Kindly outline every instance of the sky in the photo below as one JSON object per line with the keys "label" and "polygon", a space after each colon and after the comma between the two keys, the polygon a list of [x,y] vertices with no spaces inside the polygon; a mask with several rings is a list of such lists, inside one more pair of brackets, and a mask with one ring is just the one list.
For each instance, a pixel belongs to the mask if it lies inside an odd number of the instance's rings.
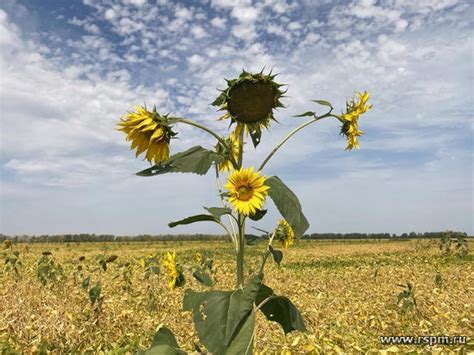
{"label": "sky", "polygon": [[[458,230],[473,234],[473,113],[474,103],[473,32],[474,12],[470,0],[356,0],[352,1],[306,0],[202,0],[188,1],[150,0],[3,0],[0,5],[0,234],[108,233],[119,235],[186,233],[222,233],[218,226],[208,222],[169,229],[166,223],[205,211],[201,207],[220,206],[214,173],[206,175],[172,174],[146,178],[133,175],[150,164],[134,156],[122,133],[115,130],[116,122],[137,104],[156,105],[159,112],[194,119],[223,135],[228,134],[228,123],[216,120],[222,115],[211,104],[229,80],[239,75],[242,70],[280,73],[274,80],[288,85],[283,108],[274,113],[277,120],[264,134],[257,150],[247,143],[245,165],[258,165],[287,132],[306,120],[292,116],[309,110],[324,113],[311,99],[329,100],[339,114],[356,91],[370,91],[373,108],[359,119],[360,128],[366,133],[360,138],[361,150],[345,151],[345,138],[339,135],[340,123],[335,119],[322,120],[294,136],[262,171],[267,176],[277,175],[298,195],[313,233],[387,232],[392,233]],[[215,144],[212,137],[189,126],[177,125],[178,139],[171,141],[172,154],[196,145],[211,148]],[[280,217],[271,200],[267,200],[268,215],[259,223],[248,225],[272,229]]]}

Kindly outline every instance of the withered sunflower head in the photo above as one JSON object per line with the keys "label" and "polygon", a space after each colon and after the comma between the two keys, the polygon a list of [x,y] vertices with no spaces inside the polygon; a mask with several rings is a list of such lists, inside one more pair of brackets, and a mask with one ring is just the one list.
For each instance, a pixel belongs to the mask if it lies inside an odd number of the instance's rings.
{"label": "withered sunflower head", "polygon": [[231,118],[231,123],[236,123],[245,126],[246,130],[251,136],[255,146],[259,143],[261,134],[261,129],[268,127],[271,120],[276,121],[274,117],[273,110],[279,107],[285,107],[280,101],[285,92],[279,89],[284,85],[277,83],[273,80],[276,76],[271,74],[264,74],[263,70],[259,73],[254,74],[249,73],[244,70],[237,79],[227,80],[228,87],[222,91],[221,95],[211,104],[215,106],[219,106],[221,110],[228,111],[222,118]]}

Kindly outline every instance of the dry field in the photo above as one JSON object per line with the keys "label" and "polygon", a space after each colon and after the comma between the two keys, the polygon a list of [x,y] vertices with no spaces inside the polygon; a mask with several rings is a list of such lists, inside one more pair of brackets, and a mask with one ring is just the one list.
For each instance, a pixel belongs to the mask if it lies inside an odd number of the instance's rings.
{"label": "dry field", "polygon": [[[190,313],[180,311],[185,288],[206,289],[193,279],[188,268],[194,265],[196,251],[214,260],[216,288],[229,289],[235,285],[235,263],[231,244],[223,242],[157,242],[144,243],[18,244],[0,253],[6,259],[14,250],[19,252],[18,274],[10,267],[0,266],[0,348],[3,353],[101,353],[124,354],[148,347],[155,331],[161,323],[174,331],[183,349],[191,351],[198,340],[194,332]],[[267,262],[265,282],[277,292],[290,298],[302,312],[308,329],[306,333],[291,333],[285,337],[279,325],[267,321],[262,315],[258,316],[256,351],[266,354],[373,353],[468,353],[473,350],[473,339],[467,346],[393,346],[380,344],[379,335],[465,335],[473,337],[474,257],[441,256],[435,240],[383,242],[375,241],[317,242],[300,241],[295,247],[285,250],[282,267]],[[143,257],[159,256],[176,249],[178,260],[186,269],[186,286],[170,291],[164,270],[155,275],[150,267],[155,264],[144,265]],[[246,260],[249,272],[256,271],[264,245],[247,248]],[[411,298],[407,298],[406,308],[396,302],[398,296],[408,281],[414,285],[415,306],[410,309]],[[98,281],[102,286],[100,303],[91,304],[88,292]],[[108,263],[105,272],[99,263],[101,259],[117,254],[117,259]],[[38,261],[46,250],[53,254],[45,257],[38,276]]]}

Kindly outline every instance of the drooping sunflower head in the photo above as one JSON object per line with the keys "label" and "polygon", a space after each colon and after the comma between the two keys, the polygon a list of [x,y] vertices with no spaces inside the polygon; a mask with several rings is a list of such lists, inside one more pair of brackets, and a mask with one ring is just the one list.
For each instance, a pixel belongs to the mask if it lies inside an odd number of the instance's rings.
{"label": "drooping sunflower head", "polygon": [[347,139],[347,145],[346,150],[351,150],[354,148],[359,148],[359,144],[358,139],[364,132],[359,129],[358,122],[359,116],[367,111],[373,107],[367,104],[369,97],[369,93],[367,92],[362,93],[358,92],[357,95],[357,99],[353,99],[346,102],[346,112],[341,115],[340,118],[342,123],[341,130],[341,134],[345,135]]}
{"label": "drooping sunflower head", "polygon": [[247,216],[255,214],[257,211],[262,209],[265,199],[268,194],[269,186],[265,185],[266,177],[259,172],[254,172],[254,167],[244,168],[233,171],[229,176],[225,186],[229,193],[229,201],[233,207],[237,212]]}
{"label": "drooping sunflower head", "polygon": [[159,115],[155,108],[152,113],[144,107],[140,106],[135,106],[133,111],[124,116],[118,124],[117,130],[124,132],[127,135],[126,140],[131,142],[131,149],[136,149],[136,156],[146,152],[145,157],[148,161],[158,164],[169,158],[169,147],[170,139],[176,134],[168,123],[168,117]]}
{"label": "drooping sunflower head", "polygon": [[231,151],[227,148],[220,142],[216,145],[216,151],[223,155],[227,157],[222,163],[218,164],[218,168],[220,172],[223,172],[233,170],[233,165],[231,160],[232,158],[235,162],[238,160],[239,150],[239,138],[236,132],[232,132],[229,137],[225,139],[226,144],[230,149]]}
{"label": "drooping sunflower head", "polygon": [[222,118],[231,118],[231,123],[236,123],[241,130],[244,126],[246,130],[251,136],[254,146],[258,145],[261,135],[262,128],[268,128],[271,120],[275,120],[274,115],[274,109],[284,106],[280,101],[285,92],[279,89],[284,85],[276,83],[273,79],[277,75],[268,74],[264,74],[263,71],[255,74],[249,73],[244,70],[237,79],[227,80],[228,87],[222,91],[221,95],[211,104],[215,106],[219,106],[221,110],[227,111]]}
{"label": "drooping sunflower head", "polygon": [[278,223],[276,230],[275,235],[282,245],[286,248],[293,245],[295,241],[295,236],[294,231],[293,229],[285,219],[281,219]]}
{"label": "drooping sunflower head", "polygon": [[162,266],[167,269],[169,276],[169,288],[172,289],[183,286],[185,283],[184,274],[183,276],[182,270],[180,266],[176,261],[176,253],[174,250],[172,253],[170,252],[167,253],[162,260]]}

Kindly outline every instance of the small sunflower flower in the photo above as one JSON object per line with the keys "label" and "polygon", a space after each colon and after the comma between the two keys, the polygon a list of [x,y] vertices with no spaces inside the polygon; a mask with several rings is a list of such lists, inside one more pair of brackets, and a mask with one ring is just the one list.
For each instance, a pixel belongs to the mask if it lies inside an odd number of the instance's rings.
{"label": "small sunflower flower", "polygon": [[171,137],[177,135],[166,123],[167,116],[160,116],[156,111],[152,112],[148,111],[145,107],[135,106],[135,111],[124,116],[118,124],[117,130],[124,132],[127,136],[126,140],[131,142],[131,149],[136,149],[136,157],[145,152],[145,158],[151,163],[153,160],[156,165],[169,158],[169,145]]}
{"label": "small sunflower flower", "polygon": [[174,289],[177,287],[183,286],[185,282],[183,274],[180,265],[176,261],[176,251],[168,252],[165,256],[162,261],[162,266],[168,270],[169,277],[169,281],[168,285],[170,289]]}
{"label": "small sunflower flower", "polygon": [[293,229],[285,219],[281,219],[278,223],[276,231],[276,236],[277,238],[284,247],[287,248],[293,245],[295,241],[295,236],[294,231]]}
{"label": "small sunflower flower", "polygon": [[265,199],[268,194],[269,186],[265,185],[266,176],[261,175],[261,172],[254,172],[254,167],[247,168],[243,168],[233,171],[229,176],[225,187],[230,193],[229,201],[237,212],[247,216],[254,214],[258,210],[262,209]]}
{"label": "small sunflower flower", "polygon": [[195,257],[196,262],[200,264],[203,262],[203,256],[200,252],[196,252]]}
{"label": "small sunflower flower", "polygon": [[341,134],[345,135],[347,139],[347,145],[346,150],[351,150],[355,148],[359,148],[358,136],[359,137],[365,133],[359,129],[358,124],[359,115],[363,114],[373,107],[370,105],[366,105],[369,98],[369,93],[367,92],[362,93],[358,92],[357,94],[358,98],[357,100],[354,99],[346,103],[346,113],[343,113],[340,117],[341,121],[343,124],[341,128]]}
{"label": "small sunflower flower", "polygon": [[[232,132],[229,137],[226,141],[227,146],[231,147],[231,157],[236,161],[238,160],[239,150],[239,139],[238,135],[234,132]],[[234,167],[229,156],[224,162],[218,164],[218,168],[220,172],[232,171]],[[217,153],[226,153],[228,156],[229,154],[224,146],[219,142],[216,147]]]}

